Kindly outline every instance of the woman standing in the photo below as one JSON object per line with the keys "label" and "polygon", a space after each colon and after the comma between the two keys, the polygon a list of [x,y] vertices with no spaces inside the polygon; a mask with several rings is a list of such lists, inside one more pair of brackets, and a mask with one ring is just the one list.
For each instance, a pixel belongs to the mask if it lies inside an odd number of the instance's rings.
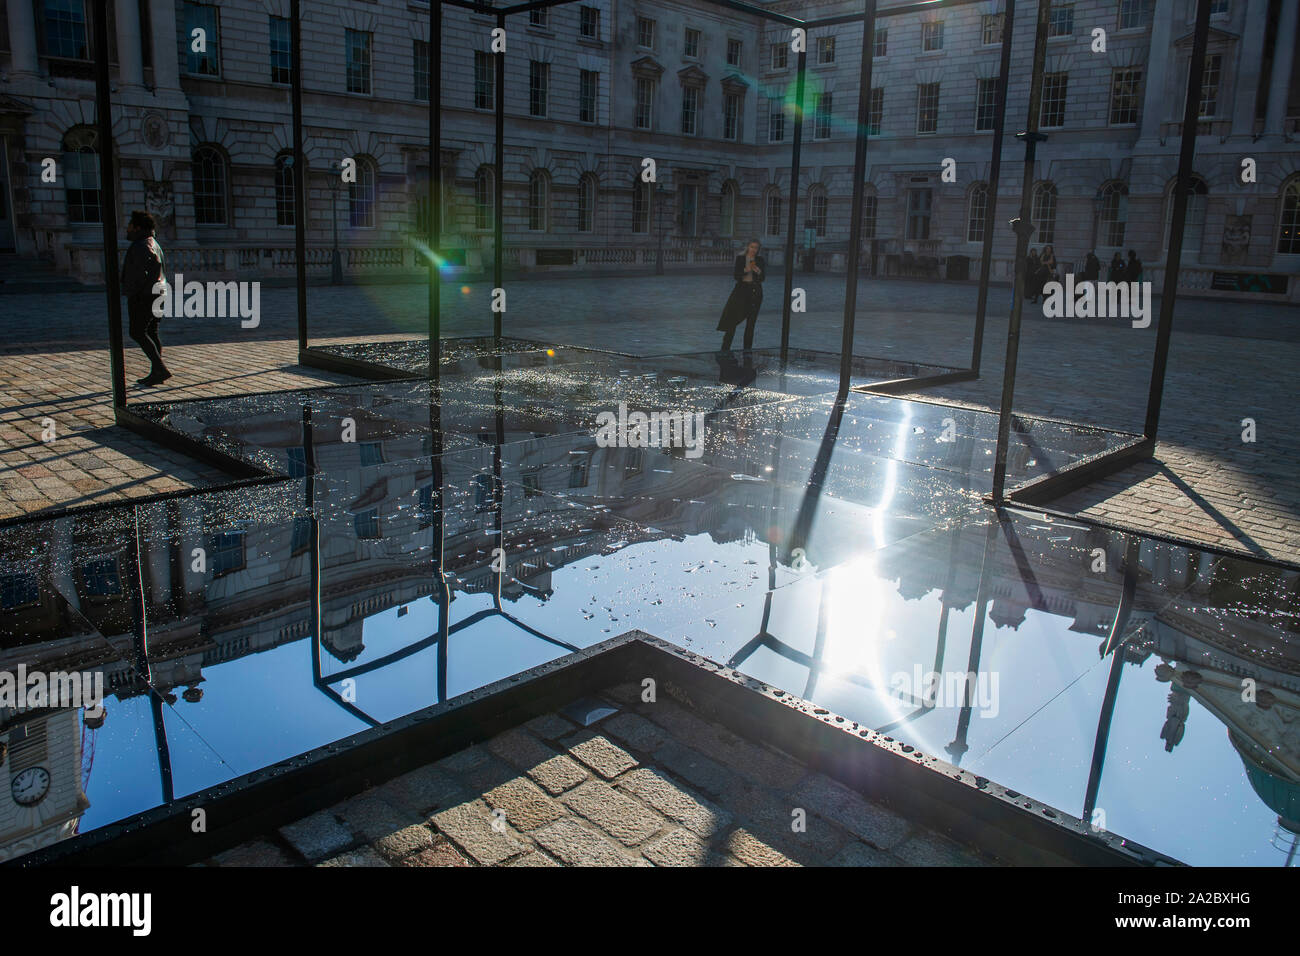
{"label": "woman standing", "polygon": [[747,352],[752,349],[755,324],[763,296],[762,287],[766,269],[765,258],[758,254],[761,247],[758,240],[750,240],[747,245],[745,251],[736,257],[733,270],[735,285],[728,299],[718,323],[717,330],[725,332],[721,347],[721,351],[729,351],[737,328],[741,323],[745,324],[743,347]]}

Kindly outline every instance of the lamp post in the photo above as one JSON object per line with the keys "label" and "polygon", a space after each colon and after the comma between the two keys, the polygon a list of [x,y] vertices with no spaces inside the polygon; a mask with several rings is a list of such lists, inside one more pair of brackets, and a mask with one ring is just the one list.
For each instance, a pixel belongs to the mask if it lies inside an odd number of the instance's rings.
{"label": "lamp post", "polygon": [[331,203],[333,238],[331,283],[337,285],[342,283],[342,275],[341,256],[338,235],[337,197],[341,187],[341,179],[337,177],[331,177]]}

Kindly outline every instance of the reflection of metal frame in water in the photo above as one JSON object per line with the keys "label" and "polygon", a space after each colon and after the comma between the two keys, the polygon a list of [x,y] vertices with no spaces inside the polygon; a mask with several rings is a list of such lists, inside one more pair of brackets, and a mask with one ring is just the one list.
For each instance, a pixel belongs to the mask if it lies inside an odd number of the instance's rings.
{"label": "reflection of metal frame in water", "polygon": [[[430,506],[432,573],[437,585],[431,598],[438,607],[438,631],[381,657],[328,675],[323,674],[321,650],[322,631],[321,550],[319,520],[315,506],[316,467],[310,407],[303,408],[303,434],[305,467],[304,488],[305,506],[311,526],[309,542],[311,667],[314,686],[350,714],[372,727],[383,723],[341,694],[335,685],[393,664],[435,645],[437,649],[436,699],[430,703],[444,703],[447,699],[447,669],[450,638],[491,617],[500,617],[531,637],[574,653],[581,648],[549,636],[514,617],[503,608],[501,598],[502,582],[506,572],[504,562],[494,559],[496,578],[492,591],[493,608],[478,611],[453,625],[449,623],[452,592],[444,568],[445,526],[442,422],[439,398],[440,381],[436,373],[430,381],[430,409],[432,485]],[[505,439],[504,412],[500,387],[500,356],[496,361],[495,439],[493,453],[493,517],[494,539],[499,547],[504,535],[504,488],[501,449]]]}

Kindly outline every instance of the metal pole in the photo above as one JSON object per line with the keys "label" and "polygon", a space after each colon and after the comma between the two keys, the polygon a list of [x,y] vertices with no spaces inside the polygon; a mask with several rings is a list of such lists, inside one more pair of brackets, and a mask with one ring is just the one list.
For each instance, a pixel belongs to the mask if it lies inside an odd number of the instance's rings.
{"label": "metal pole", "polygon": [[859,261],[865,186],[867,140],[869,123],[873,41],[876,12],[876,0],[865,0],[865,10],[862,20],[863,31],[860,72],[852,202],[842,343],[839,393],[844,396],[848,392],[853,348]]}
{"label": "metal pole", "polygon": [[1198,0],[1196,20],[1184,111],[1177,178],[1162,292],[1162,298],[1144,430],[1144,436],[1150,441],[1153,452],[1158,427],[1172,331],[1173,316],[1181,258],[1189,191],[1192,181],[1195,144],[1209,28],[1210,0]]}
{"label": "metal pole", "polygon": [[1014,23],[1015,0],[1006,0],[999,65],[999,75],[995,97],[995,114],[983,241],[981,267],[971,363],[971,370],[978,374],[981,362],[993,247],[993,234],[996,222],[996,207],[998,198],[1005,125],[1005,119]]}
{"label": "metal pole", "polygon": [[114,169],[107,24],[107,0],[99,0],[94,9],[93,35],[96,75],[96,109],[100,179],[100,203],[104,256],[104,267],[108,304],[110,362],[115,418],[118,411],[126,407],[126,396],[120,276],[117,249],[116,177]]}
{"label": "metal pole", "polygon": [[430,171],[428,201],[429,214],[428,261],[429,276],[428,293],[428,345],[429,375],[437,375],[440,359],[440,289],[441,277],[439,255],[441,231],[441,203],[442,195],[440,110],[441,88],[441,36],[442,14],[441,0],[430,2],[429,65],[429,107],[428,112],[430,152]]}
{"label": "metal pole", "polygon": [[[503,224],[504,208],[503,201],[504,179],[504,82],[505,76],[504,51],[496,54],[495,69],[495,163],[494,174],[495,178],[494,203],[495,207],[494,238],[494,261],[493,265],[494,289],[503,288]],[[493,329],[494,345],[499,346],[502,335],[502,312],[493,310]],[[506,20],[504,13],[497,16],[497,26],[504,31]]]}
{"label": "metal pole", "polygon": [[1017,237],[1013,305],[1009,324],[992,491],[992,500],[997,506],[1003,502],[1008,448],[1025,286],[1027,279],[1025,264],[1030,237],[1034,230],[1032,219],[1032,192],[1034,180],[1036,144],[1047,137],[1038,131],[1047,34],[1051,10],[1051,0],[1040,0],[1030,81],[1028,113],[1026,132],[1017,135],[1026,145],[1019,217],[1011,223]]}
{"label": "metal pole", "polygon": [[297,314],[299,350],[307,349],[308,345],[307,292],[306,285],[306,171],[303,141],[302,66],[301,21],[300,0],[291,0],[291,99],[292,121],[295,244]]}
{"label": "metal pole", "polygon": [[794,139],[792,151],[787,232],[785,248],[785,277],[782,313],[781,348],[782,360],[786,359],[789,345],[791,316],[791,302],[794,268],[794,251],[796,231],[796,215],[798,204],[798,183],[800,174],[803,118],[806,76],[806,46],[798,53],[794,126]]}

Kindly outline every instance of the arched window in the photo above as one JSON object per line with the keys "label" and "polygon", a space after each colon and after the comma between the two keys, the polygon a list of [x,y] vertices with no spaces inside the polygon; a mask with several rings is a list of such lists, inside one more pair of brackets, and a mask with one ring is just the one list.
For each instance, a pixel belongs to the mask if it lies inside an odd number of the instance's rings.
{"label": "arched window", "polygon": [[225,159],[221,151],[214,146],[204,145],[194,150],[192,157],[195,220],[197,225],[225,225],[228,220],[227,180]]}
{"label": "arched window", "polygon": [[376,174],[374,161],[366,157],[356,157],[356,181],[349,184],[349,225],[354,228],[373,228],[376,223]]}
{"label": "arched window", "polygon": [[966,238],[968,242],[984,242],[986,221],[988,209],[989,189],[987,184],[982,182],[972,185],[968,195],[967,234]]}
{"label": "arched window", "polygon": [[474,188],[474,227],[478,230],[486,230],[492,228],[494,213],[494,176],[492,168],[488,166],[480,166],[475,175]]}
{"label": "arched window", "polygon": [[282,153],[276,158],[274,187],[275,195],[276,221],[278,226],[294,226],[295,220],[293,158],[289,153]]}
{"label": "arched window", "polygon": [[547,174],[541,170],[534,170],[531,174],[529,180],[528,208],[529,230],[547,232],[549,221],[549,183]]}
{"label": "arched window", "polygon": [[783,222],[782,207],[782,200],[780,194],[775,188],[770,188],[765,196],[764,217],[764,231],[767,236],[780,236]]}
{"label": "arched window", "polygon": [[1128,199],[1128,188],[1124,183],[1112,182],[1104,185],[1100,192],[1101,198],[1099,209],[1098,240],[1100,246],[1117,248],[1122,247],[1125,241]]}
{"label": "arched window", "polygon": [[1034,187],[1031,218],[1036,231],[1031,241],[1045,244],[1053,244],[1055,240],[1057,193],[1056,187],[1050,183],[1040,183]]}
{"label": "arched window", "polygon": [[595,175],[587,172],[580,177],[578,187],[578,228],[580,232],[594,232],[597,191],[597,181]]}
{"label": "arched window", "polygon": [[1279,215],[1279,232],[1277,250],[1278,254],[1291,255],[1300,254],[1300,177],[1294,177],[1283,186]]}
{"label": "arched window", "polygon": [[101,223],[99,158],[97,152],[97,132],[90,126],[77,126],[69,130],[63,140],[63,166],[65,194],[69,223]]}
{"label": "arched window", "polygon": [[648,234],[650,230],[650,204],[651,188],[649,183],[643,182],[638,179],[633,185],[632,194],[632,233],[637,234]]}
{"label": "arched window", "polygon": [[720,202],[720,236],[725,237],[731,237],[735,236],[736,214],[736,190],[734,184],[727,182],[722,187]]}
{"label": "arched window", "polygon": [[[1201,248],[1207,209],[1208,186],[1199,176],[1194,176],[1187,190],[1187,206],[1182,245],[1182,254],[1184,258],[1190,257],[1194,259],[1198,258]],[[1172,225],[1174,204],[1177,186],[1176,181],[1167,191],[1164,248],[1169,248]]]}
{"label": "arched window", "polygon": [[808,199],[807,226],[814,229],[816,236],[820,237],[826,235],[827,219],[827,198],[824,187],[817,185],[810,187]]}

